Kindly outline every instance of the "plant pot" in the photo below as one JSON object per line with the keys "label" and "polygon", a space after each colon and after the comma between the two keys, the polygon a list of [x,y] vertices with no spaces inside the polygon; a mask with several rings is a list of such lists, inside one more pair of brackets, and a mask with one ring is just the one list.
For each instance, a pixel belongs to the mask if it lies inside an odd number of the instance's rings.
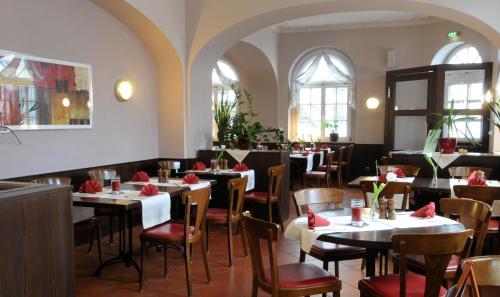
{"label": "plant pot", "polygon": [[453,154],[455,151],[457,143],[457,139],[455,138],[440,138],[439,140],[439,144],[440,150],[442,154]]}
{"label": "plant pot", "polygon": [[339,137],[338,133],[330,133],[330,141],[333,142],[337,142]]}

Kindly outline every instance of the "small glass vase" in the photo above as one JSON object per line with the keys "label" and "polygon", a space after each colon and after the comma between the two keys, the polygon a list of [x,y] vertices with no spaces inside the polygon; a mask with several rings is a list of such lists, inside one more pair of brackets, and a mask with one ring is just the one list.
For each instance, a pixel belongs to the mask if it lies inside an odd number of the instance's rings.
{"label": "small glass vase", "polygon": [[437,184],[438,176],[437,170],[437,166],[433,166],[433,177],[432,182],[435,186]]}
{"label": "small glass vase", "polygon": [[376,200],[372,202],[371,208],[369,214],[369,219],[372,221],[378,220],[379,218],[379,214],[378,210],[376,206]]}

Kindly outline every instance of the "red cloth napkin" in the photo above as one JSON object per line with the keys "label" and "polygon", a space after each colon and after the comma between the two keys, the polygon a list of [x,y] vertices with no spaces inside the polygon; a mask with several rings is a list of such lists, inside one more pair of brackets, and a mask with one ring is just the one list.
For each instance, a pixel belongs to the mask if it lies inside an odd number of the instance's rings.
{"label": "red cloth napkin", "polygon": [[330,222],[324,218],[316,214],[311,210],[309,209],[307,213],[308,219],[308,227],[311,231],[312,230],[316,227],[319,227],[326,226],[330,225]]}
{"label": "red cloth napkin", "polygon": [[190,173],[183,177],[183,183],[188,184],[195,184],[199,183],[199,179],[194,173]]}
{"label": "red cloth napkin", "polygon": [[328,145],[326,144],[322,144],[321,147],[321,149],[328,149]]}
{"label": "red cloth napkin", "polygon": [[138,171],[132,176],[131,181],[136,182],[148,182],[150,178],[148,174],[146,172],[142,171]]}
{"label": "red cloth napkin", "polygon": [[292,145],[292,148],[296,150],[300,149],[300,144],[298,143],[296,143]]}
{"label": "red cloth napkin", "polygon": [[482,177],[484,177],[484,173],[482,174],[478,174],[478,171],[473,171],[469,177],[468,178],[468,185],[475,185],[486,186],[486,180]]}
{"label": "red cloth napkin", "polygon": [[385,182],[387,181],[387,174],[383,174],[378,177],[378,181]]}
{"label": "red cloth napkin", "polygon": [[233,171],[240,172],[244,171],[248,171],[249,170],[248,166],[244,163],[239,163],[237,164],[233,167]]}
{"label": "red cloth napkin", "polygon": [[412,212],[411,216],[429,218],[433,218],[436,214],[435,210],[435,206],[434,202],[430,202],[429,204],[417,210],[413,213]]}
{"label": "red cloth napkin", "polygon": [[159,191],[158,187],[152,184],[148,184],[143,186],[141,192],[140,191],[140,196],[153,196],[158,194],[159,192]]}
{"label": "red cloth napkin", "polygon": [[85,183],[80,186],[79,191],[81,193],[93,193],[102,192],[102,187],[99,181],[95,180],[87,180]]}
{"label": "red cloth napkin", "polygon": [[405,174],[403,170],[399,168],[397,168],[397,167],[393,169],[392,172],[397,175],[398,178],[404,178],[405,176]]}
{"label": "red cloth napkin", "polygon": [[302,155],[304,156],[308,156],[309,155],[309,151],[305,150],[307,151],[304,151]]}
{"label": "red cloth napkin", "polygon": [[205,170],[206,168],[205,164],[201,162],[197,162],[193,165],[192,170]]}

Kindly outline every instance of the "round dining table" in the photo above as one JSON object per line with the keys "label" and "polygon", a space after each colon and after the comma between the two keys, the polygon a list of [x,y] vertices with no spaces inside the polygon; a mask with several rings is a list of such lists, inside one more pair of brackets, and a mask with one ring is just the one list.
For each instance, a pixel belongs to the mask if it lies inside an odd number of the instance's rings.
{"label": "round dining table", "polygon": [[[317,239],[322,241],[344,245],[366,248],[366,257],[365,261],[367,277],[375,276],[376,257],[381,252],[389,251],[392,247],[391,237],[395,234],[407,233],[420,234],[451,233],[459,232],[465,230],[463,224],[454,224],[452,225],[445,225],[428,227],[406,228],[400,228],[385,230],[375,230],[352,232],[343,232],[327,233],[320,235]],[[351,208],[338,209],[316,212],[324,217],[345,216],[351,216]],[[366,207],[363,211],[363,216],[368,217],[370,209]]]}

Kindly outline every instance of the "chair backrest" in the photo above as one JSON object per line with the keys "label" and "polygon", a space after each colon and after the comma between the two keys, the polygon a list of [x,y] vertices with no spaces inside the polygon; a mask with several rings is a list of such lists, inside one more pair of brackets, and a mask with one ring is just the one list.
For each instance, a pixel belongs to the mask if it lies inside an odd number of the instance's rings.
{"label": "chair backrest", "polygon": [[440,201],[440,210],[445,214],[443,215],[449,218],[455,216],[459,216],[459,221],[468,229],[474,229],[474,238],[472,255],[477,256],[481,256],[488,225],[488,223],[491,216],[491,207],[486,203],[470,199],[442,198]]}
{"label": "chair backrest", "polygon": [[91,179],[94,180],[102,181],[106,180],[110,180],[116,177],[117,173],[116,174],[116,170],[110,169],[93,169],[95,170],[90,170],[88,173]]}
{"label": "chair backrest", "polygon": [[170,160],[162,160],[164,161],[159,161],[158,164],[161,169],[167,170],[174,169],[174,162],[176,161]]}
{"label": "chair backrest", "polygon": [[475,297],[486,296],[498,296],[500,292],[500,255],[492,255],[490,256],[481,256],[464,259],[461,264],[462,272],[456,284],[448,290],[447,297],[455,297],[464,296],[466,289],[468,293],[467,296]]}
{"label": "chair backrest", "polygon": [[450,177],[457,178],[468,178],[474,170],[475,171],[480,170],[484,172],[485,173],[485,177],[487,180],[490,176],[493,170],[489,168],[477,167],[466,166],[464,167],[449,167],[448,169]]}
{"label": "chair backrest", "polygon": [[337,161],[340,165],[340,162],[344,161],[345,154],[346,148],[347,147],[338,147],[340,148],[336,149],[337,153]]}
{"label": "chair backrest", "polygon": [[431,297],[438,297],[445,272],[452,255],[463,253],[468,250],[467,246],[472,240],[474,230],[466,230],[461,232],[453,233],[423,234],[396,234],[392,236],[392,246],[395,252],[400,253],[400,296],[406,296],[406,254],[419,255],[423,255],[425,259],[426,276],[424,296]]}
{"label": "chair backrest", "polygon": [[346,160],[347,166],[349,166],[351,162],[352,158],[352,156],[354,149],[354,144],[352,144],[348,146],[347,158]]}
{"label": "chair backrest", "polygon": [[395,168],[399,168],[403,171],[406,176],[412,177],[416,177],[418,174],[420,169],[418,166],[406,165],[380,165],[379,168],[381,174],[385,174],[389,172],[391,170]]}
{"label": "chair backrest", "polygon": [[[245,176],[241,178],[230,179],[228,182],[229,197],[228,218],[230,218],[233,216],[238,216],[242,215],[244,202],[244,196],[246,188],[248,182],[248,178],[249,177]],[[236,200],[236,205],[235,203]]]}
{"label": "chair backrest", "polygon": [[34,183],[37,183],[55,185],[70,185],[71,183],[71,178],[69,177],[40,177],[42,178],[38,178],[31,181]]}
{"label": "chair backrest", "polygon": [[[299,216],[306,212],[310,208],[314,208],[314,206],[322,206],[326,209],[328,209],[332,203],[335,209],[342,206],[345,192],[342,190],[334,188],[310,188],[297,191],[293,194],[297,213],[298,217]],[[317,209],[313,209],[316,211]]]}
{"label": "chair backrest", "polygon": [[[248,240],[252,263],[253,278],[258,280],[259,285],[266,283],[265,267],[269,267],[270,273],[270,283],[272,292],[274,292],[273,296],[277,296],[279,279],[277,255],[277,243],[279,239],[279,226],[276,224],[254,218],[253,219],[249,211],[244,211],[244,226],[247,237]],[[261,241],[263,241],[267,247],[268,251],[267,252],[269,258],[269,262],[266,266],[261,249]]]}
{"label": "chair backrest", "polygon": [[[395,194],[403,194],[402,209],[407,209],[408,203],[408,198],[411,191],[412,185],[411,183],[399,182],[388,182],[385,187],[378,197],[379,199],[383,197],[387,199],[393,199]],[[374,193],[374,188],[373,186],[375,182],[378,185],[383,182],[377,181],[379,182],[369,181],[361,181],[360,186],[362,191],[366,207],[371,206],[371,202],[368,198],[368,193]]]}
{"label": "chair backrest", "polygon": [[489,205],[493,204],[494,200],[500,200],[500,187],[486,186],[475,186],[459,185],[455,185],[453,188],[456,196],[460,198],[468,198],[484,202]]}
{"label": "chair backrest", "polygon": [[[183,202],[185,205],[185,233],[186,247],[189,242],[197,241],[201,236],[202,232],[202,228],[205,224],[206,214],[211,191],[209,187],[201,189],[183,192],[182,196]],[[195,228],[192,233],[192,237],[188,236],[190,233],[191,228]]]}
{"label": "chair backrest", "polygon": [[332,168],[335,153],[333,150],[332,152],[328,152],[326,155],[326,167],[327,165],[326,172],[326,179],[328,182],[331,172],[331,166]]}
{"label": "chair backrest", "polygon": [[[279,165],[277,166],[269,167],[268,172],[269,179],[268,186],[268,192],[269,198],[275,196],[279,198],[281,190],[281,184],[285,169],[285,165]],[[271,199],[268,200],[271,201]]]}

